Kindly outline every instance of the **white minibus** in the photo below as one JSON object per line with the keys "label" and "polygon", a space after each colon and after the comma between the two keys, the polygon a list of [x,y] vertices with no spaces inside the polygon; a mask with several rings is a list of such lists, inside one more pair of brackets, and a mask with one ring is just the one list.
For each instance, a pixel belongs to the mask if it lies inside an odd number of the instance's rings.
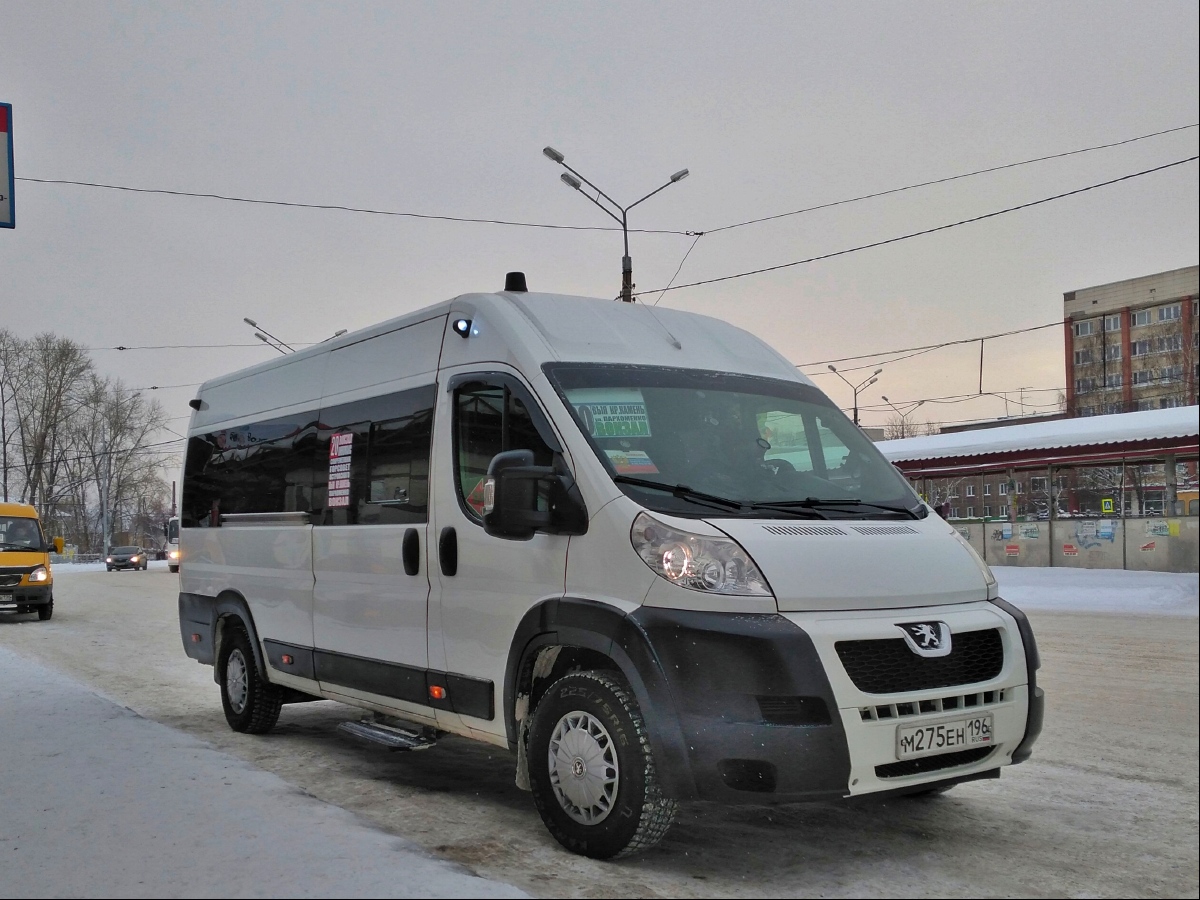
{"label": "white minibus", "polygon": [[605,859],[645,850],[663,838],[682,800],[756,804],[927,793],[986,777],[1029,757],[1044,717],[1037,651],[1026,616],[999,597],[992,572],[952,527],[931,511],[853,423],[791,363],[755,336],[714,318],[639,304],[528,292],[520,273],[511,273],[504,292],[468,294],[208,382],[193,399],[181,507],[179,625],[188,656],[214,667],[225,715],[234,730],[259,734],[273,728],[284,704],[323,697],[368,711],[346,730],[396,749],[424,749],[448,732],[511,750],[518,784],[530,790],[545,825],[562,846]]}

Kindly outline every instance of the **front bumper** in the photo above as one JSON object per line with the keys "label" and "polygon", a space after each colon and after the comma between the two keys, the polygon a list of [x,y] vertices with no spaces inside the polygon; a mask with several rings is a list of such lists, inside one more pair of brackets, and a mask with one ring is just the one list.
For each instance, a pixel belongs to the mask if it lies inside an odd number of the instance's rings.
{"label": "front bumper", "polygon": [[52,583],[10,588],[0,588],[0,612],[11,612],[18,611],[22,608],[28,608],[46,605],[53,602]]}
{"label": "front bumper", "polygon": [[[789,802],[891,792],[996,775],[999,767],[1023,760],[1040,728],[1044,697],[1031,682],[1033,669],[1018,621],[1006,610],[985,602],[925,609],[743,615],[642,608],[630,615],[647,639],[665,677],[680,726],[695,798],[731,803]],[[992,627],[1000,631],[1005,657],[1000,672],[982,683],[899,693],[866,694],[854,685],[834,648],[838,641],[897,638],[896,621],[945,620],[955,633]],[[969,752],[898,760],[897,727],[949,721],[974,711],[991,713],[995,736],[992,745]],[[913,703],[911,714],[900,708]]]}

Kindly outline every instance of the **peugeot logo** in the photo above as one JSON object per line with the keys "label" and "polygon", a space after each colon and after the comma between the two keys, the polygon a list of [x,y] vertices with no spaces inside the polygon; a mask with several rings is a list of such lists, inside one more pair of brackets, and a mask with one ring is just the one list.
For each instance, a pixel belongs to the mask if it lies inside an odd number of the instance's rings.
{"label": "peugeot logo", "polygon": [[901,628],[905,640],[911,650],[922,657],[933,658],[947,656],[951,651],[951,633],[947,624],[939,621],[929,622],[897,623],[897,627]]}

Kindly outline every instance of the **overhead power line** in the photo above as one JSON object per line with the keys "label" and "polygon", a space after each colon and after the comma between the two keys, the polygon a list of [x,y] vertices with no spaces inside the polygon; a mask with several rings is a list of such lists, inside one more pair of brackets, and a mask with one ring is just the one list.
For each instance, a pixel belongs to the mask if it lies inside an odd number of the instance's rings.
{"label": "overhead power line", "polygon": [[749,225],[780,219],[869,199],[873,199],[919,188],[935,185],[1032,164],[1121,146],[1168,134],[1200,127],[1199,123],[1182,126],[1109,143],[1047,155],[1016,162],[994,166],[956,175],[948,176],[895,188],[870,193],[787,212],[708,229],[705,233],[713,234]]}
{"label": "overhead power line", "polygon": [[719,283],[780,270],[837,257],[943,231],[1037,206],[1175,167],[1197,160],[1200,156],[1194,155],[1187,158],[1073,190],[950,223],[886,239],[804,259],[720,277],[645,291],[644,294],[680,290]]}
{"label": "overhead power line", "polygon": [[1055,327],[1061,327],[1063,323],[1060,319],[1054,322],[996,333],[949,341],[941,343],[859,355],[815,361],[810,363],[797,364],[797,367],[813,366],[872,358],[902,353],[940,348],[954,345],[975,343],[981,340],[987,340],[1020,334]]}
{"label": "overhead power line", "polygon": [[[229,202],[330,211],[335,211],[426,220],[574,231],[621,231],[610,226],[578,226],[529,222],[491,218],[460,217],[348,206],[339,204],[318,204],[245,197],[212,193],[137,187],[79,180],[19,177],[15,180],[45,184],[55,184],[88,187],[136,193],[219,200]],[[630,229],[631,233],[687,235],[686,231],[647,229]]]}
{"label": "overhead power line", "polygon": [[[478,217],[465,217],[359,207],[341,204],[319,204],[248,197],[215,193],[140,187],[82,180],[24,177],[19,176],[14,180],[32,183],[76,186],[127,192],[272,206],[451,222],[559,230],[608,232],[621,230],[612,226],[578,226]],[[1175,127],[1121,140],[984,168],[852,197],[778,214],[752,219],[707,230],[629,229],[632,233],[698,236],[824,209],[1042,162],[1121,146],[1198,127],[1199,123]]]}

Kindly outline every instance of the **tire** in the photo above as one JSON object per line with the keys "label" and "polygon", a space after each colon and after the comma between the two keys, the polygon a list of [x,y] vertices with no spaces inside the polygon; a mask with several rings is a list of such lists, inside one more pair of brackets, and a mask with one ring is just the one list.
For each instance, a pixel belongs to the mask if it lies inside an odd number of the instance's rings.
{"label": "tire", "polygon": [[37,609],[38,617],[40,621],[47,621],[51,619],[53,614],[53,599],[50,602],[40,606]]}
{"label": "tire", "polygon": [[168,568],[170,573],[175,574],[179,573],[179,566],[175,565],[169,565]]}
{"label": "tire", "polygon": [[620,675],[604,671],[583,671],[565,675],[548,688],[535,709],[526,744],[531,786],[536,807],[551,835],[568,850],[594,859],[609,859],[649,850],[665,836],[677,813],[678,803],[662,796],[646,727],[631,689]]}
{"label": "tire", "polygon": [[283,691],[268,682],[259,674],[249,636],[241,624],[231,628],[222,643],[218,661],[218,681],[220,685],[223,710],[228,723],[234,731],[251,734],[262,734],[271,730],[278,720],[282,704]]}
{"label": "tire", "polygon": [[112,572],[113,571],[113,567],[112,566],[108,566],[107,569],[108,572]]}

